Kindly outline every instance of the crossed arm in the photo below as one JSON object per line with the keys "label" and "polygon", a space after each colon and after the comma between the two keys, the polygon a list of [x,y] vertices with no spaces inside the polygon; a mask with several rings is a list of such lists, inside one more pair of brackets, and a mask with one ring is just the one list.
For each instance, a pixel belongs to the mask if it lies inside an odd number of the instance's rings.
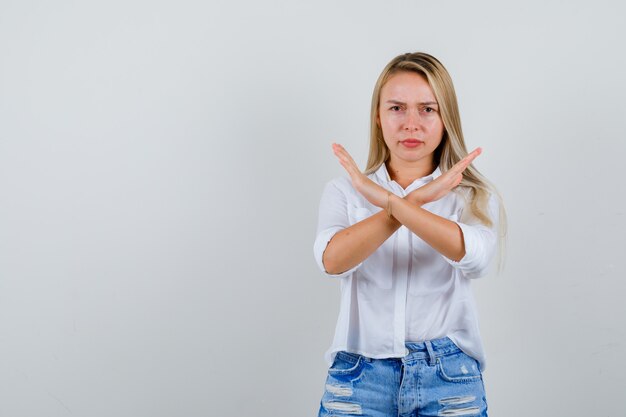
{"label": "crossed arm", "polygon": [[[403,224],[441,254],[454,261],[460,261],[465,255],[463,232],[457,223],[449,220],[423,209],[422,205],[441,198],[459,184],[462,179],[462,172],[482,151],[478,147],[449,170],[434,180],[412,192],[403,198],[392,193],[390,197],[393,217],[389,218],[385,209],[367,218],[336,233],[328,243],[322,257],[324,267],[328,274],[338,274],[353,268],[368,257]],[[387,205],[387,190],[372,181],[362,173],[345,149],[339,145],[334,145],[333,149],[340,162],[350,176],[354,187],[358,191],[371,203],[383,209]]]}

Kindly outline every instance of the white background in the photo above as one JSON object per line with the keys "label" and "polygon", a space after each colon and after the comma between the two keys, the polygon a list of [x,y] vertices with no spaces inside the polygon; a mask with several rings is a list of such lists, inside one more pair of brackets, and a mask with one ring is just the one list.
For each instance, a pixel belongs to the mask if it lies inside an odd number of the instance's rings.
{"label": "white background", "polygon": [[546,1],[395,1],[237,2],[215,1],[32,1],[0,0],[0,416],[311,416],[317,414],[327,372],[323,354],[330,344],[338,309],[339,284],[321,275],[311,253],[323,183],[345,173],[330,150],[333,140],[343,144],[364,169],[367,155],[370,99],[375,80],[386,63],[401,52],[430,52],[445,64],[455,83],[468,148],[484,147],[475,165],[500,188],[509,214],[510,230],[506,270],[474,282],[489,365],[484,375],[491,416],[623,416],[626,385],[624,275],[625,197],[621,167],[625,153],[624,8],[620,2]]}

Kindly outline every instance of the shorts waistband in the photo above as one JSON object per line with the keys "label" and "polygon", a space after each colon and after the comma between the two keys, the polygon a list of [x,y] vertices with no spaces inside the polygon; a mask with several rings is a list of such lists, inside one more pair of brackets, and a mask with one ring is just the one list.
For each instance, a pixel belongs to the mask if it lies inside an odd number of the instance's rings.
{"label": "shorts waistband", "polygon": [[445,336],[446,337],[419,342],[405,342],[405,345],[408,351],[408,354],[402,358],[402,362],[406,363],[424,359],[428,359],[431,365],[435,365],[437,357],[445,356],[449,354],[455,353],[461,350],[449,337]]}

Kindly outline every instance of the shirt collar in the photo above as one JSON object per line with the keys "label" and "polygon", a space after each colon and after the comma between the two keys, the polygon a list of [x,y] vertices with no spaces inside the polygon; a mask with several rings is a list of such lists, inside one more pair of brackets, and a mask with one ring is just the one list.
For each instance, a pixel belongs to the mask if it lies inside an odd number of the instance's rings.
{"label": "shirt collar", "polygon": [[[381,182],[388,183],[392,182],[386,167],[386,163],[382,163],[378,169],[375,172],[376,175]],[[442,173],[438,165],[435,170],[430,174],[421,178],[414,180],[417,181],[422,181],[429,182],[439,177]]]}

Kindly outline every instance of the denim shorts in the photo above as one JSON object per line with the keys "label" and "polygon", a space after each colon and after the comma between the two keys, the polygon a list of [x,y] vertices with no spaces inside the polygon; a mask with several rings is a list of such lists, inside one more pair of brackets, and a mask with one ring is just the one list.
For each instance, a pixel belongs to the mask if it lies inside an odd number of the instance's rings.
{"label": "denim shorts", "polygon": [[447,337],[423,342],[407,342],[408,355],[403,358],[374,359],[359,354],[343,351],[337,352],[334,362],[328,370],[324,393],[320,403],[318,417],[327,416],[347,416],[351,415],[379,417],[464,416],[487,416],[487,406],[482,374],[477,360],[465,353]]}

